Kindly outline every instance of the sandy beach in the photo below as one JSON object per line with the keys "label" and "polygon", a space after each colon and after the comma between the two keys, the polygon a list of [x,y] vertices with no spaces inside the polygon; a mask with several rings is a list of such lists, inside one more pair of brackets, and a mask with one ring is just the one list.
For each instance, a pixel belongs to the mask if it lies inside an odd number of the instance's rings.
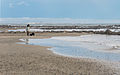
{"label": "sandy beach", "polygon": [[120,0],[0,0],[0,75],[120,75]]}
{"label": "sandy beach", "polygon": [[49,38],[55,36],[77,36],[87,34],[89,33],[40,33],[42,34],[37,33],[36,36],[27,37],[25,33],[0,33],[0,75],[120,75],[120,68],[116,67],[115,63],[116,64],[118,63],[114,62],[108,62],[99,60],[84,58],[75,58],[62,56],[55,54],[51,51],[46,48],[50,48],[49,47],[37,46],[33,45],[29,45],[17,44],[17,42],[22,42],[18,39],[33,38],[33,39],[36,38],[40,39]]}

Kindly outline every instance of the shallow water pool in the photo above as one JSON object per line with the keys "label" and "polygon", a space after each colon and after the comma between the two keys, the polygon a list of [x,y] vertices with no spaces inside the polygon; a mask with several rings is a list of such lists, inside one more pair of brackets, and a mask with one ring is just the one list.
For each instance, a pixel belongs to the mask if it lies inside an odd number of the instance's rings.
{"label": "shallow water pool", "polygon": [[[53,47],[49,49],[51,50],[55,53],[66,56],[76,57],[89,58],[104,60],[113,61],[120,61],[120,53],[118,52],[119,53],[109,52],[99,51],[95,50],[91,50],[91,48],[83,46],[83,43],[85,44],[84,45],[88,45],[92,43],[87,44],[89,43],[84,43],[83,41],[68,41],[56,39],[49,38],[47,39],[21,39],[25,41],[21,44],[37,45],[44,46]],[[90,46],[94,47],[94,43],[93,45]],[[100,46],[102,46],[101,44]]]}

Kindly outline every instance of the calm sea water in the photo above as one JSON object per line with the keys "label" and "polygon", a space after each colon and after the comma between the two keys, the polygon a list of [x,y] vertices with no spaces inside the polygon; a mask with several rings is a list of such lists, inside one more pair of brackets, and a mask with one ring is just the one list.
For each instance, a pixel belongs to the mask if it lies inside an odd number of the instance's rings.
{"label": "calm sea water", "polygon": [[5,24],[10,25],[8,24],[13,25],[28,25],[26,24],[35,25],[80,25],[78,26],[85,25],[83,26],[88,25],[111,25],[120,24],[120,21],[113,19],[79,19],[65,18],[29,18],[26,17],[22,18],[1,18],[0,23],[0,25],[3,24],[7,25]]}

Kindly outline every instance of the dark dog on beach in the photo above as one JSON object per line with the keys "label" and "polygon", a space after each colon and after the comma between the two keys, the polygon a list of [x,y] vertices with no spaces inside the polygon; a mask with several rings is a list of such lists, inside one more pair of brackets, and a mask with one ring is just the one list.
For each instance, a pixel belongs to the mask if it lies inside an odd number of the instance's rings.
{"label": "dark dog on beach", "polygon": [[31,33],[30,36],[35,36],[35,33]]}

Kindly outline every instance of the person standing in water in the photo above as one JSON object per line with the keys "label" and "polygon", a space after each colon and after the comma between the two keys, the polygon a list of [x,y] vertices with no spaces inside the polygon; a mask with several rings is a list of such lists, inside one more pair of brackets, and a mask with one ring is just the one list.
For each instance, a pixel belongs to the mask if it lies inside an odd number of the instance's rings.
{"label": "person standing in water", "polygon": [[29,23],[26,28],[27,36],[29,36],[30,27]]}

